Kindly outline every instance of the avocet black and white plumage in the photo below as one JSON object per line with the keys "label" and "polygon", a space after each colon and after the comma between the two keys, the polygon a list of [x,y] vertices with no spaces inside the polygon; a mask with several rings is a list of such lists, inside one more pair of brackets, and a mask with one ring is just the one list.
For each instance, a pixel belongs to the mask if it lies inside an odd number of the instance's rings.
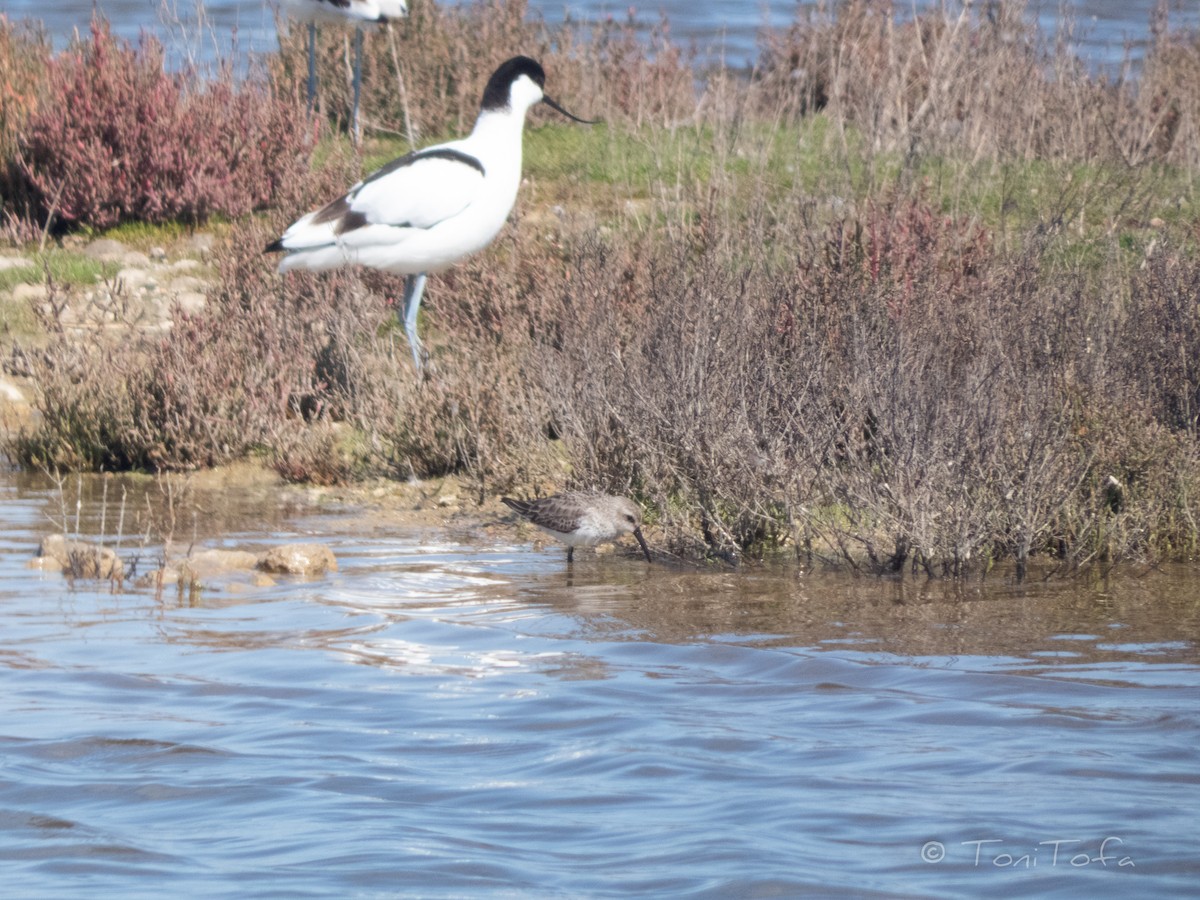
{"label": "avocet black and white plumage", "polygon": [[353,86],[352,129],[356,141],[360,139],[359,106],[361,91],[363,41],[362,27],[371,24],[384,24],[408,16],[407,0],[284,0],[283,4],[292,17],[308,23],[308,101],[310,113],[315,102],[316,86],[316,26],[318,22],[354,25],[356,29]]}
{"label": "avocet black and white plumage", "polygon": [[556,495],[526,501],[503,497],[502,502],[536,526],[567,545],[567,560],[572,563],[575,546],[593,546],[614,541],[626,534],[634,534],[648,562],[652,561],[650,551],[641,531],[641,509],[628,498],[590,492],[566,492]]}
{"label": "avocet black and white plumage", "polygon": [[297,269],[323,271],[352,263],[406,276],[401,315],[417,369],[422,367],[421,346],[417,333],[417,316],[427,274],[441,271],[488,246],[502,228],[514,204],[521,178],[522,136],[526,112],[541,101],[575,121],[593,124],[568,112],[544,93],[545,72],[535,60],[520,55],[502,64],[489,79],[483,95],[480,114],[469,137],[426,148],[398,158],[353,186],[348,193],[293,223],[266,251],[284,251],[279,272]]}

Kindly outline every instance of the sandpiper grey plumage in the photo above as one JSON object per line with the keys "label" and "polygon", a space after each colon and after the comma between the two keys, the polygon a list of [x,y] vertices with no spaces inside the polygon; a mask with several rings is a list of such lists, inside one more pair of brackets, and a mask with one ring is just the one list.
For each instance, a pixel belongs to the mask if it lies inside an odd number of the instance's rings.
{"label": "sandpiper grey plumage", "polygon": [[566,492],[557,495],[525,501],[504,497],[501,501],[533,524],[567,545],[567,560],[572,563],[575,546],[593,546],[614,541],[625,534],[633,533],[649,563],[652,556],[641,531],[641,510],[635,503],[627,498],[591,492]]}

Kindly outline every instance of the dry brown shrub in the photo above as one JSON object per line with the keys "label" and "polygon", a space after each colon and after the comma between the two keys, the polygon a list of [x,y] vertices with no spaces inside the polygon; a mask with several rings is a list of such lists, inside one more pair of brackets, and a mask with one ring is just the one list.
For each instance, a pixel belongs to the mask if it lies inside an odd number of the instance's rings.
{"label": "dry brown shrub", "polygon": [[[737,559],[783,546],[873,571],[960,576],[1009,561],[1023,575],[1040,556],[1063,568],[1180,553],[1198,545],[1199,271],[1191,244],[1165,241],[1134,255],[1111,235],[1084,242],[1061,226],[1081,202],[1068,182],[1041,225],[1015,234],[983,227],[978,215],[946,211],[912,174],[925,153],[1106,162],[1116,174],[1096,178],[1138,197],[1145,160],[1188,160],[1189,101],[1158,71],[1148,92],[1090,77],[1069,55],[1044,50],[1008,5],[995,22],[930,16],[897,25],[878,4],[856,1],[789,34],[749,89],[727,75],[712,77],[698,102],[682,54],[644,52],[618,24],[584,42],[565,30],[553,42],[523,19],[524,4],[484,4],[459,12],[421,4],[413,22],[398,24],[413,118],[431,132],[462,132],[474,117],[480,89],[495,63],[517,51],[546,62],[553,96],[625,127],[697,117],[712,176],[653,184],[630,212],[619,195],[602,212],[525,215],[533,191],[523,191],[517,228],[506,230],[486,253],[430,280],[420,328],[433,353],[430,371],[418,378],[392,310],[400,279],[359,271],[277,277],[258,249],[296,213],[336,194],[357,175],[352,156],[293,186],[287,214],[239,228],[220,262],[220,281],[204,317],[180,317],[167,339],[104,357],[55,344],[40,371],[50,413],[36,447],[79,465],[187,467],[262,449],[286,477],[332,484],[372,471],[403,477],[466,472],[481,495],[519,485],[542,491],[567,484],[633,494],[646,502],[667,545],[684,555]],[[815,197],[768,159],[773,124],[823,104],[836,132],[863,131],[872,147],[903,150],[905,172],[886,189],[832,203]],[[397,127],[401,117],[380,54],[375,33],[374,121]],[[1157,60],[1189,81],[1186,52],[1162,43]],[[298,42],[283,58],[301,78]],[[108,408],[87,391],[114,385]],[[1169,129],[1161,112],[1179,109]]]}
{"label": "dry brown shrub", "polygon": [[[1200,163],[1200,36],[1193,32],[1175,32],[1168,30],[1165,18],[1156,15],[1152,23],[1153,42],[1145,60],[1137,82],[1134,124],[1120,123],[1126,160],[1132,165],[1137,165],[1148,161],[1165,162],[1195,171]],[[1156,11],[1165,15],[1165,6]]]}
{"label": "dry brown shrub", "polygon": [[[414,4],[409,18],[365,33],[361,113],[367,130],[409,137],[423,144],[439,136],[464,134],[473,126],[486,80],[501,62],[519,53],[539,60],[547,71],[547,93],[580,115],[638,124],[673,122],[695,112],[695,74],[685,54],[671,43],[665,24],[653,31],[649,45],[630,23],[603,22],[585,32],[569,24],[551,28],[530,15],[526,0],[478,0],[451,7],[430,3]],[[348,124],[352,102],[352,31],[327,26],[318,31],[318,105],[325,117],[340,128]],[[281,37],[281,54],[272,61],[274,79],[302,90],[307,81],[307,29],[292,23]]]}
{"label": "dry brown shrub", "polygon": [[823,108],[839,128],[852,128],[866,136],[868,149],[912,153],[953,153],[976,159],[1026,159],[1115,162],[1130,165],[1168,161],[1194,169],[1198,163],[1196,134],[1200,75],[1195,38],[1159,27],[1139,79],[1129,66],[1115,76],[1093,74],[1071,50],[1070,20],[1057,40],[1039,32],[1025,3],[965,4],[921,12],[912,20],[898,20],[895,5],[885,0],[844,0],[828,10],[803,8],[791,29],[766,34],[754,86],[760,109],[798,116]]}
{"label": "dry brown shrub", "polygon": [[1194,439],[1200,437],[1200,266],[1185,248],[1168,245],[1155,249],[1131,277],[1128,301],[1112,340],[1113,363],[1123,371],[1129,392],[1126,403],[1135,403],[1168,429],[1185,433]]}
{"label": "dry brown shrub", "polygon": [[[1133,370],[1156,371],[1131,362],[1152,335],[1163,348],[1181,348],[1179,314],[1142,319],[1136,336],[1121,331],[1124,313],[1087,274],[1053,268],[1056,247],[1031,235],[1017,255],[998,254],[976,226],[937,214],[911,199],[888,208],[867,205],[860,218],[830,227],[825,253],[783,268],[748,234],[735,259],[721,243],[647,247],[625,237],[581,238],[571,248],[571,279],[552,287],[561,307],[541,331],[530,376],[537,376],[580,483],[633,492],[649,501],[678,552],[733,558],[792,540],[798,548],[877,571],[914,570],[957,577],[1010,559],[1022,577],[1036,556],[1049,556],[1068,569],[1090,561],[1150,555],[1195,541],[1195,441],[1164,432],[1172,405],[1148,392],[1141,414],[1124,418],[1112,413],[1134,387]],[[1164,295],[1194,299],[1189,264]],[[1187,373],[1167,371],[1163,383],[1186,389]],[[1117,342],[1131,355],[1129,364],[1103,351]],[[1109,494],[1125,492],[1119,516]]]}

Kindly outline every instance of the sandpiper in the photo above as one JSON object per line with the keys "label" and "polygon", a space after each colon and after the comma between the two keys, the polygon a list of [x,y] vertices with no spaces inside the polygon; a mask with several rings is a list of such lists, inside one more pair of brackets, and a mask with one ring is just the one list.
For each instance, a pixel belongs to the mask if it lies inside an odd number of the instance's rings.
{"label": "sandpiper", "polygon": [[567,545],[567,561],[572,563],[575,546],[593,546],[614,541],[625,534],[633,533],[649,563],[652,556],[641,531],[641,511],[635,503],[627,498],[589,492],[566,492],[548,497],[525,501],[504,497],[502,502],[541,529]]}
{"label": "sandpiper", "polygon": [[285,252],[278,271],[297,269],[321,271],[352,263],[406,276],[403,307],[399,309],[417,368],[422,368],[421,346],[417,333],[417,315],[427,273],[442,271],[487,246],[499,232],[513,207],[521,179],[522,135],[526,112],[541,101],[578,123],[595,124],[571,114],[544,93],[545,73],[538,62],[520,55],[505,62],[492,75],[484,91],[479,117],[469,137],[416,151],[396,159],[352,187],[346,195],[296,221],[265,250]]}

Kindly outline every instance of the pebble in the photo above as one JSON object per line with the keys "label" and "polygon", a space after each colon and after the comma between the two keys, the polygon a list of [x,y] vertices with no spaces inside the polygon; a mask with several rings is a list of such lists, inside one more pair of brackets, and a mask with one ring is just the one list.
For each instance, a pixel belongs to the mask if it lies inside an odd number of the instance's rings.
{"label": "pebble", "polygon": [[177,293],[188,292],[198,292],[202,293],[205,286],[203,280],[197,277],[188,275],[183,275],[172,278],[164,289],[169,292]]}
{"label": "pebble", "polygon": [[125,244],[112,239],[98,239],[86,245],[82,251],[86,256],[103,261],[110,261],[121,260],[128,250]]}
{"label": "pebble", "polygon": [[207,257],[211,252],[215,245],[216,240],[214,235],[210,233],[199,233],[194,235],[188,240],[187,245],[188,249],[192,252],[198,253],[202,259]]}
{"label": "pebble", "polygon": [[[211,280],[206,276],[206,265],[194,256],[207,255],[215,243],[215,236],[198,232],[176,248],[187,256],[170,262],[166,248],[156,245],[146,253],[132,249],[121,241],[105,237],[88,242],[76,235],[66,236],[63,245],[92,259],[121,265],[115,277],[98,277],[92,290],[72,286],[59,294],[57,311],[47,307],[49,289],[44,282],[15,284],[8,293],[14,302],[42,304],[47,315],[55,315],[62,324],[72,326],[72,333],[86,334],[89,330],[133,328],[144,334],[160,334],[171,329],[171,317],[176,306],[190,314],[200,313],[207,305],[206,291]],[[0,271],[38,266],[38,261],[31,256],[0,255]]]}
{"label": "pebble", "polygon": [[207,298],[205,293],[184,291],[180,293],[173,298],[175,303],[185,312],[192,314],[196,314],[204,309],[207,303]]}
{"label": "pebble", "polygon": [[112,549],[77,540],[68,540],[62,533],[44,537],[33,564],[44,569],[60,568],[82,578],[120,579],[124,571],[123,563]]}
{"label": "pebble", "polygon": [[45,299],[48,295],[48,289],[46,284],[42,283],[29,284],[27,283],[22,283],[14,286],[11,293],[13,300],[19,302],[40,301]]}
{"label": "pebble", "polygon": [[122,282],[127,291],[134,291],[146,285],[150,280],[150,274],[144,269],[132,267],[121,268],[116,277],[117,281]]}
{"label": "pebble", "polygon": [[265,572],[313,576],[337,570],[337,562],[332,552],[326,545],[313,543],[283,545],[272,549],[263,555],[258,564],[259,569]]}
{"label": "pebble", "polygon": [[0,399],[15,404],[26,404],[26,399],[20,388],[10,380],[4,377],[0,377]]}

